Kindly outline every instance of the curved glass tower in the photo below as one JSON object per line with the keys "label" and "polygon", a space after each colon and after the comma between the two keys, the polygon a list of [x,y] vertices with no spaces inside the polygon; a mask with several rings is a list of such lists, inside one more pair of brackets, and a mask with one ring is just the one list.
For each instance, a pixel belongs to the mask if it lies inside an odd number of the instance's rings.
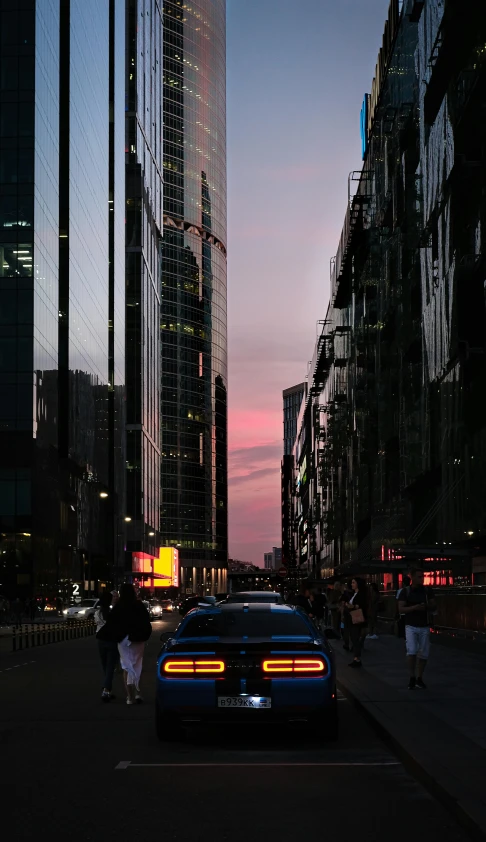
{"label": "curved glass tower", "polygon": [[182,590],[198,593],[222,591],[226,587],[227,539],[227,350],[226,327],[226,198],[225,45],[226,15],[225,0],[164,0],[164,225],[161,334],[162,340],[162,380],[161,413],[162,432],[161,507],[161,544],[179,546]]}

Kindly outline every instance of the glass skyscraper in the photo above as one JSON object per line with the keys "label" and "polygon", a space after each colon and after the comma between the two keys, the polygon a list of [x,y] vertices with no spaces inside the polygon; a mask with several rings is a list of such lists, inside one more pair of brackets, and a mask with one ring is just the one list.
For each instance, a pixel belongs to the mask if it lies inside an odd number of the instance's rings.
{"label": "glass skyscraper", "polygon": [[125,8],[114,0],[1,0],[0,9],[0,561],[2,591],[9,596],[71,596],[73,586],[88,593],[110,578],[122,550],[118,523],[125,504],[123,494],[125,345],[124,264],[124,142]]}
{"label": "glass skyscraper", "polygon": [[188,3],[178,0],[165,0],[164,5],[164,226],[161,305],[162,371],[161,420],[162,427],[161,506],[161,544],[179,546],[182,590],[202,593],[224,590],[226,583],[227,549],[227,351],[226,328],[226,243],[225,0],[198,0]]}
{"label": "glass skyscraper", "polygon": [[126,219],[126,351],[127,421],[127,497],[126,516],[132,519],[127,523],[126,568],[131,569],[131,553],[135,550],[156,557],[159,546],[160,488],[160,324],[161,263],[163,158],[162,76],[163,72],[162,5],[154,0],[126,0],[127,12]]}
{"label": "glass skyscraper", "polygon": [[292,453],[297,433],[297,421],[306,388],[306,383],[302,383],[283,391],[283,426],[284,456],[290,456]]}

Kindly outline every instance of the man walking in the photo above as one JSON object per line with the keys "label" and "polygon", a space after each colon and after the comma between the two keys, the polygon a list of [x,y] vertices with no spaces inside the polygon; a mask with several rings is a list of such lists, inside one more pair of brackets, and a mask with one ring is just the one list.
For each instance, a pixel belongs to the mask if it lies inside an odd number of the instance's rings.
{"label": "man walking", "polygon": [[411,571],[411,585],[402,589],[399,598],[399,613],[404,616],[405,628],[406,650],[410,673],[409,689],[426,689],[423,676],[429,655],[430,645],[429,611],[435,611],[435,601],[432,589],[424,586],[424,571],[414,567]]}

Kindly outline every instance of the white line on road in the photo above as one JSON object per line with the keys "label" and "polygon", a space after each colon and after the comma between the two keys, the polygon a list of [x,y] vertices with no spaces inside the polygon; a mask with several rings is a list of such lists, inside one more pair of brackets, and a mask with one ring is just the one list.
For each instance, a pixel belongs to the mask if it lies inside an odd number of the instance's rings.
{"label": "white line on road", "polygon": [[270,767],[274,768],[283,767],[392,767],[402,765],[396,761],[366,762],[302,762],[244,763],[229,763],[221,762],[199,763],[133,763],[130,761],[121,761],[114,769],[126,771],[129,768],[205,768],[212,767],[216,768],[225,767]]}
{"label": "white line on road", "polygon": [[18,667],[25,666],[35,663],[37,661],[32,660],[32,661],[21,663],[23,664],[18,664],[8,668],[3,669],[5,670],[0,670],[0,674],[4,672],[11,671]]}

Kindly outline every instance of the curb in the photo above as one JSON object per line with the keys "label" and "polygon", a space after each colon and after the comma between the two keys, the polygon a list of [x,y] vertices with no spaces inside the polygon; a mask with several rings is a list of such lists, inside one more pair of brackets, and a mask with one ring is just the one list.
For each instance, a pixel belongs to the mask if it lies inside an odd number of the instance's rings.
{"label": "curb", "polygon": [[364,717],[379,737],[390,749],[402,763],[405,769],[424,786],[431,795],[437,799],[471,837],[476,842],[486,842],[486,829],[479,824],[464,807],[460,805],[455,795],[439,782],[412,753],[403,746],[369,709],[345,684],[337,679],[337,687],[345,697]]}

